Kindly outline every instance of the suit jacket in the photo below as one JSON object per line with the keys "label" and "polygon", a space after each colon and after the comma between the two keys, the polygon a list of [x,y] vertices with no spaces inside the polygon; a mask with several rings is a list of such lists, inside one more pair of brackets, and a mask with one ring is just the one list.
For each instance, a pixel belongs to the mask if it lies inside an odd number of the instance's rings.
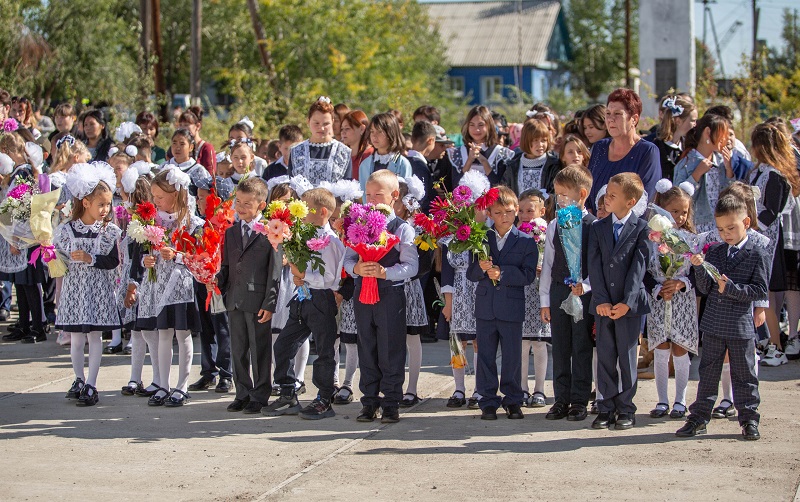
{"label": "suit jacket", "polygon": [[[555,153],[548,152],[545,163],[542,167],[540,186],[538,189],[549,194],[554,194],[554,181],[555,177],[563,168],[560,160]],[[501,183],[510,188],[518,195],[520,194],[519,181],[519,171],[521,167],[521,159],[523,154],[520,150],[512,160],[508,162]]]}
{"label": "suit jacket", "polygon": [[589,229],[588,254],[589,275],[592,291],[590,311],[597,316],[597,306],[609,303],[613,305],[625,303],[630,309],[626,317],[641,316],[650,312],[644,280],[649,258],[648,231],[647,221],[631,214],[620,232],[618,241],[614,244],[612,215],[594,222]]}
{"label": "suit jacket", "polygon": [[706,306],[701,319],[700,330],[705,333],[734,338],[751,338],[755,336],[753,313],[753,302],[767,299],[769,278],[772,259],[763,248],[757,246],[749,239],[732,260],[728,259],[728,245],[724,243],[711,247],[706,254],[706,261],[719,269],[720,273],[725,274],[729,279],[723,293],[719,293],[717,282],[702,267],[694,267],[697,287],[700,292],[708,295]]}
{"label": "suit jacket", "polygon": [[275,251],[264,235],[256,234],[250,238],[246,246],[243,246],[241,222],[237,222],[225,232],[221,269],[217,277],[220,289],[227,293],[225,303],[228,311],[238,310],[256,314],[261,310],[275,312],[282,268],[282,251]]}
{"label": "suit jacket", "polygon": [[517,227],[512,227],[502,250],[498,250],[496,233],[490,230],[487,235],[492,262],[500,268],[501,277],[496,286],[480,267],[478,259],[473,254],[467,272],[467,279],[477,282],[475,304],[475,315],[477,319],[488,320],[498,320],[512,322],[523,322],[525,317],[525,286],[533,283],[536,277],[538,258],[538,247],[533,239],[529,236],[518,231]]}

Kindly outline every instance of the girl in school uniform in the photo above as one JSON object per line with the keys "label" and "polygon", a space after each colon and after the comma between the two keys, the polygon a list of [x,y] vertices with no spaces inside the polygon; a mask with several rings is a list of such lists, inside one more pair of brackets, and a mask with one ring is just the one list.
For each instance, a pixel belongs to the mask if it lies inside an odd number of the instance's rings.
{"label": "girl in school uniform", "polygon": [[368,178],[375,171],[382,169],[388,169],[403,178],[411,177],[412,171],[410,161],[404,156],[405,150],[405,140],[400,126],[395,115],[387,112],[373,117],[367,130],[371,143],[374,147],[374,152],[360,163],[358,177],[360,181],[362,190],[365,190]]}
{"label": "girl in school uniform", "polygon": [[329,97],[322,96],[308,108],[307,123],[311,132],[311,138],[291,147],[289,158],[289,172],[295,175],[301,175],[315,187],[323,181],[334,183],[342,179],[352,178],[351,149],[334,138],[333,133],[334,110]]}
{"label": "girl in school uniform", "polygon": [[208,188],[213,183],[213,179],[206,167],[193,157],[193,153],[196,148],[195,142],[195,138],[188,129],[178,129],[173,133],[171,149],[172,157],[169,162],[165,164],[164,168],[175,166],[188,175],[190,181],[188,189],[190,195],[203,201],[205,200],[209,192]]}
{"label": "girl in school uniform", "polygon": [[[146,253],[141,245],[136,244],[131,255],[131,268],[128,295],[134,297],[138,294],[138,315],[135,327],[142,332],[152,355],[157,352],[158,379],[156,392],[149,399],[148,406],[182,407],[190,397],[187,393],[193,353],[192,331],[200,332],[200,324],[193,286],[194,278],[182,262],[182,253],[177,253],[173,247],[165,246],[157,253]],[[157,211],[156,221],[164,229],[167,236],[181,228],[192,234],[203,224],[203,220],[194,215],[194,201],[189,197],[190,176],[177,167],[165,166],[153,180],[151,184],[152,199]],[[177,385],[170,389],[170,372],[173,355],[172,341],[173,336],[177,337],[179,350],[179,372]],[[155,283],[147,277],[149,268],[155,268],[156,275]]]}
{"label": "girl in school uniform", "polygon": [[[107,165],[77,164],[71,168],[66,181],[73,198],[72,220],[58,227],[54,236],[53,243],[56,249],[67,261],[68,271],[63,280],[56,323],[59,328],[71,334],[71,359],[76,379],[65,397],[78,399],[77,406],[93,406],[100,400],[96,388],[102,353],[102,332],[119,328],[120,320],[116,304],[115,287],[116,268],[120,264],[117,244],[122,231],[111,222],[112,196],[116,181],[114,171]],[[84,348],[88,337],[89,348],[88,378],[84,372]]]}
{"label": "girl in school uniform", "polygon": [[[204,112],[199,106],[192,106],[182,113],[178,122],[179,128],[187,130],[190,134],[192,139],[193,149],[188,155],[192,157],[210,173],[215,175],[216,171],[216,153],[211,143],[205,141],[200,137]],[[173,150],[172,155],[176,155]]]}

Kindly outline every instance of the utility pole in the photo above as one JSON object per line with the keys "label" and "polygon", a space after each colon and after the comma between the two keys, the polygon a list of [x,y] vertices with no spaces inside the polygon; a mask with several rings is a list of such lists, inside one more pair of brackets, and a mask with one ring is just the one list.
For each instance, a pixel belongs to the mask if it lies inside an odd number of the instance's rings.
{"label": "utility pole", "polygon": [[752,8],[753,28],[752,37],[753,51],[752,55],[753,63],[753,70],[755,71],[758,65],[759,53],[758,43],[757,39],[759,19],[760,10],[757,6],[757,0],[752,0]]}
{"label": "utility pole", "polygon": [[200,76],[201,54],[202,7],[202,0],[193,0],[193,6],[191,22],[191,66],[190,87],[191,101],[193,105],[201,106],[201,81]]}
{"label": "utility pole", "polygon": [[631,4],[630,0],[625,0],[625,74],[626,88],[633,89],[633,80],[631,74],[631,40],[632,36],[631,31]]}
{"label": "utility pole", "polygon": [[151,4],[152,34],[152,43],[153,53],[155,57],[154,68],[154,85],[156,97],[160,102],[159,113],[161,122],[171,122],[167,112],[168,109],[166,101],[167,98],[161,37],[161,29],[160,0],[150,0]]}

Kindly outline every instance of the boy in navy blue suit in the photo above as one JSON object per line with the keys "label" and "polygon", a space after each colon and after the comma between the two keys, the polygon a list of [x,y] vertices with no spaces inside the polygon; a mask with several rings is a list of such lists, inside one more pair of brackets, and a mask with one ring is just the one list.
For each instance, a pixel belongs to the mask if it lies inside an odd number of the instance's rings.
{"label": "boy in navy blue suit", "polygon": [[595,315],[598,364],[597,385],[602,397],[597,404],[600,413],[591,426],[596,429],[613,427],[618,430],[631,429],[635,424],[635,406],[633,402],[637,387],[638,340],[643,317],[650,311],[644,286],[644,277],[649,257],[647,221],[633,214],[632,209],[644,192],[642,181],[636,173],[620,173],[610,179],[605,197],[605,208],[611,215],[592,224],[588,244],[589,273],[592,290],[591,309]]}
{"label": "boy in navy blue suit", "polygon": [[[733,194],[727,194],[720,198],[715,209],[716,224],[723,242],[710,248],[705,257],[700,253],[691,258],[699,291],[708,295],[706,306],[701,318],[702,348],[696,401],[689,407],[690,413],[685,425],[675,433],[680,437],[689,437],[705,433],[717,397],[720,378],[726,352],[729,356],[734,399],[743,436],[747,440],[760,439],[758,428],[760,416],[757,410],[760,400],[755,364],[753,302],[767,300],[771,257],[747,237],[747,230],[750,226],[746,202]],[[703,260],[715,266],[722,275],[716,282],[702,267]]]}
{"label": "boy in navy blue suit", "polygon": [[[497,410],[501,404],[510,419],[522,419],[521,359],[522,329],[525,312],[525,287],[535,280],[537,271],[538,247],[533,239],[517,230],[514,223],[519,207],[518,200],[511,188],[500,186],[498,199],[489,209],[489,215],[494,223],[487,235],[490,252],[489,260],[478,260],[473,257],[467,272],[468,279],[477,282],[475,308],[477,339],[479,348],[476,372],[476,390],[481,396],[479,403],[483,420],[497,420]],[[502,349],[501,372],[499,387],[504,395],[502,402],[498,394],[498,379],[496,359],[498,344]]]}

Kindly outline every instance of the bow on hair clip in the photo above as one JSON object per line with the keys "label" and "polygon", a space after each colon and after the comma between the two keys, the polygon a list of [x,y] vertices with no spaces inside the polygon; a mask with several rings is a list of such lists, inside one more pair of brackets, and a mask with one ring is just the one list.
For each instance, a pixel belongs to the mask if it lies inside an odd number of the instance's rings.
{"label": "bow on hair clip", "polygon": [[305,192],[313,188],[313,186],[305,177],[301,175],[297,175],[290,178],[289,183],[291,189],[297,193],[298,197],[302,197]]}
{"label": "bow on hair clip", "polygon": [[191,180],[190,176],[182,171],[176,167],[170,167],[167,176],[167,180],[170,185],[177,190],[181,190],[182,189],[186,190],[190,187]]}
{"label": "bow on hair clip", "polygon": [[676,97],[671,97],[664,100],[662,107],[666,109],[671,112],[673,117],[677,117],[681,115],[684,111],[684,107],[676,104]]}
{"label": "bow on hair clip", "polygon": [[317,101],[320,102],[330,104],[331,102],[330,98],[325,96],[320,96]]}
{"label": "bow on hair clip", "polygon": [[44,155],[43,150],[41,146],[33,142],[25,142],[25,150],[31,165],[37,169],[41,169],[44,162]]}
{"label": "bow on hair clip", "polygon": [[135,191],[136,183],[140,176],[138,169],[132,165],[123,173],[120,179],[120,183],[124,192],[127,194],[131,194]]}
{"label": "bow on hair clip", "polygon": [[68,143],[70,147],[74,146],[75,142],[75,138],[72,135],[68,134],[56,141],[56,149],[60,149],[63,144]]}
{"label": "bow on hair clip", "polygon": [[245,116],[237,123],[247,125],[252,131],[254,128],[254,124],[251,119],[247,116]]}
{"label": "bow on hair clip", "polygon": [[111,166],[104,162],[97,162],[92,164],[82,163],[73,165],[67,174],[66,179],[66,187],[73,196],[78,199],[82,199],[92,193],[100,182],[105,183],[112,191],[116,186],[116,176]]}
{"label": "bow on hair clip", "polygon": [[228,153],[224,152],[218,152],[216,156],[216,161],[218,164],[224,162],[230,162],[230,157]]}
{"label": "bow on hair clip", "polygon": [[528,110],[526,113],[526,117],[528,118],[532,118],[536,116],[537,114],[538,113],[532,110]]}
{"label": "bow on hair clip", "polygon": [[132,122],[122,122],[119,127],[116,128],[115,134],[115,138],[118,143],[124,143],[129,137],[135,133],[142,133],[142,129],[136,124]]}
{"label": "bow on hair clip", "polygon": [[289,183],[291,179],[286,175],[276,177],[272,178],[267,181],[268,190],[271,192],[274,188],[276,186],[280,184]]}
{"label": "bow on hair clip", "polygon": [[[660,194],[664,194],[674,187],[673,183],[669,179],[663,178],[657,182],[655,187],[657,192]],[[691,197],[693,196],[695,191],[695,187],[688,181],[684,181],[677,186]]]}

